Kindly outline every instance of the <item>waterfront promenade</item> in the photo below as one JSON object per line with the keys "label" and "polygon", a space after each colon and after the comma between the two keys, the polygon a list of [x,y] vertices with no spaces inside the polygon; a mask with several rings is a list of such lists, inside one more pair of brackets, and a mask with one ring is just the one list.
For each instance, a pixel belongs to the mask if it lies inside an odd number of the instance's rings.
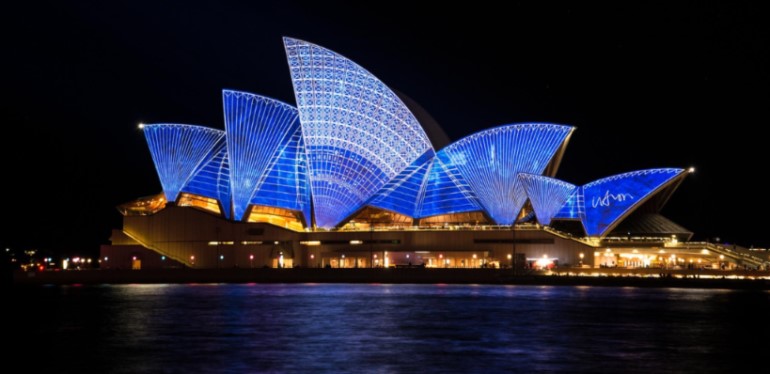
{"label": "waterfront promenade", "polygon": [[450,284],[575,285],[599,286],[668,287],[770,289],[770,272],[745,270],[728,271],[714,270],[687,270],[596,268],[561,268],[546,272],[532,271],[516,274],[510,269],[373,268],[344,269],[312,268],[277,269],[267,268],[231,268],[227,269],[158,269],[136,270],[90,270],[27,272],[18,271],[13,274],[13,285],[78,284],[124,284],[179,283],[371,283]]}

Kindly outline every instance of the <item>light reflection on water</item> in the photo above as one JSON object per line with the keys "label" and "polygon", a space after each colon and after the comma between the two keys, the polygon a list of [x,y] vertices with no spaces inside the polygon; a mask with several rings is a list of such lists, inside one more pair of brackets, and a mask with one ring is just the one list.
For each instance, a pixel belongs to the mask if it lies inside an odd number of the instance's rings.
{"label": "light reflection on water", "polygon": [[12,303],[19,334],[18,347],[28,352],[41,352],[37,368],[56,371],[121,372],[498,372],[502,371],[639,372],[661,371],[712,372],[732,371],[742,359],[761,361],[765,348],[754,340],[741,338],[748,332],[766,341],[770,308],[769,293],[719,290],[525,286],[430,285],[271,284],[202,284],[198,285],[143,285],[21,288],[12,290]]}

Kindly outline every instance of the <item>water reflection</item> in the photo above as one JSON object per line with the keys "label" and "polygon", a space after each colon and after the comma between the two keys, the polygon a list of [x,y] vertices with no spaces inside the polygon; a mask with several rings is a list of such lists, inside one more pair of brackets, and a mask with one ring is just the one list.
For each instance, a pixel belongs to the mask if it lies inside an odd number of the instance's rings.
{"label": "water reflection", "polygon": [[13,290],[14,314],[27,337],[33,336],[36,344],[18,346],[49,357],[38,368],[58,371],[123,372],[458,372],[540,371],[603,372],[695,371],[718,372],[734,368],[736,357],[761,356],[761,348],[741,337],[747,331],[766,337],[765,319],[770,309],[769,293],[710,290],[565,287],[349,284],[267,285],[218,285],[145,285],[66,287],[47,287]]}

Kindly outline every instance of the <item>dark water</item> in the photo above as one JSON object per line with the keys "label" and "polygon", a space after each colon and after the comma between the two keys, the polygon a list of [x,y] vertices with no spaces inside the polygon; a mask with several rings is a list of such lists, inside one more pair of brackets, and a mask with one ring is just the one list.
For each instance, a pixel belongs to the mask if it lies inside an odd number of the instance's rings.
{"label": "dark water", "polygon": [[720,290],[502,286],[401,285],[231,285],[199,285],[54,286],[11,290],[13,345],[11,357],[35,356],[34,371],[67,372],[382,372],[732,372],[750,367],[761,373],[770,371],[768,333],[770,293]]}

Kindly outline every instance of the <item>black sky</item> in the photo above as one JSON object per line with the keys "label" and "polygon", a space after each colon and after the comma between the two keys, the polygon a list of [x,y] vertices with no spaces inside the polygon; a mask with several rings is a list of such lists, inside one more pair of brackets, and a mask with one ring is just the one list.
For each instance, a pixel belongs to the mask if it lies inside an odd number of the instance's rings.
{"label": "black sky", "polygon": [[770,46],[766,13],[751,5],[642,3],[622,2],[610,6],[514,2],[508,11],[478,2],[420,10],[410,2],[344,6],[330,2],[213,2],[201,5],[162,1],[35,3],[7,9],[2,17],[4,76],[2,156],[5,224],[0,225],[0,246],[94,253],[121,221],[116,204],[160,191],[160,185],[137,123],[176,122],[223,128],[220,89],[229,88],[270,96],[293,104],[294,99],[281,37],[290,36],[310,41],[345,55],[426,107],[453,140],[495,125],[533,121],[577,125],[558,177],[578,185],[619,172],[654,167],[697,167],[697,173],[686,180],[662,213],[696,233],[696,239],[715,238],[744,245],[770,246],[763,218],[769,207],[764,180],[767,149],[764,137],[756,133],[768,125]]}

